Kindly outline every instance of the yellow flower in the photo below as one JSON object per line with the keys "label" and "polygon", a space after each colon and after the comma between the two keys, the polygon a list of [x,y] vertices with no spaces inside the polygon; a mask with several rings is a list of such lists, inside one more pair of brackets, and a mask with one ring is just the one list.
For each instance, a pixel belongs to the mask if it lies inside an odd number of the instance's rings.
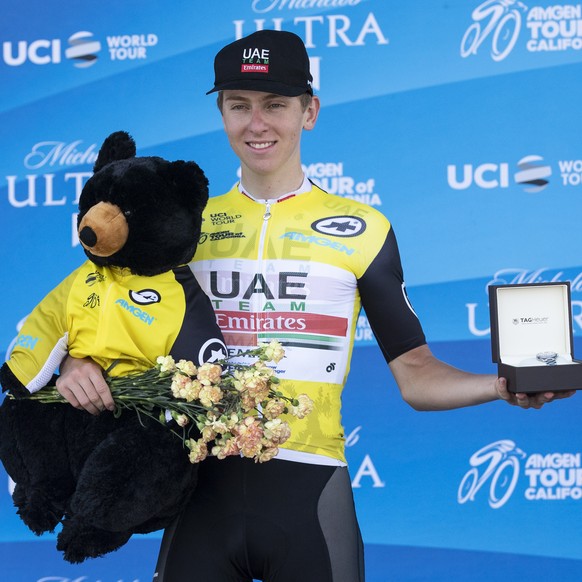
{"label": "yellow flower", "polygon": [[219,403],[223,397],[223,392],[220,387],[212,384],[208,385],[203,384],[199,392],[198,398],[203,406],[210,408],[214,405]]}
{"label": "yellow flower", "polygon": [[172,382],[170,387],[173,395],[176,398],[182,398],[181,394],[191,382],[189,378],[185,376],[180,373],[175,373],[172,378]]}
{"label": "yellow flower", "polygon": [[187,447],[190,449],[189,457],[190,463],[197,463],[203,460],[207,457],[208,453],[208,449],[206,443],[201,440],[188,439],[186,442]]}
{"label": "yellow flower", "polygon": [[243,391],[246,387],[246,383],[250,381],[254,377],[254,373],[248,370],[243,371],[239,370],[235,370],[233,373],[233,383],[235,387],[239,392]]}
{"label": "yellow flower", "polygon": [[301,419],[310,414],[313,409],[314,405],[313,401],[305,394],[301,394],[296,398],[297,403],[292,406],[288,412],[299,419]]}
{"label": "yellow flower", "polygon": [[247,417],[233,429],[236,433],[236,442],[242,455],[248,458],[253,458],[260,452],[262,444],[262,440],[264,432],[259,418],[254,417]]}
{"label": "yellow flower", "polygon": [[222,415],[219,418],[209,419],[206,422],[207,427],[209,427],[213,430],[215,434],[223,434],[227,432],[234,426],[229,418]]}
{"label": "yellow flower", "polygon": [[188,425],[190,422],[190,420],[188,416],[184,414],[178,414],[173,412],[172,415],[173,418],[180,427],[184,427]]}
{"label": "yellow flower", "polygon": [[255,399],[256,402],[261,402],[266,399],[270,391],[270,387],[266,379],[259,377],[255,377],[246,383],[245,387],[251,397]]}
{"label": "yellow flower", "polygon": [[286,403],[282,400],[278,399],[270,399],[267,403],[262,409],[264,415],[267,419],[272,420],[280,416],[284,412],[286,407]]}
{"label": "yellow flower", "polygon": [[212,454],[216,457],[221,460],[229,456],[236,455],[240,454],[240,449],[235,438],[231,436],[220,440],[217,440],[215,445],[212,449]]}
{"label": "yellow flower", "polygon": [[241,407],[244,412],[249,412],[257,407],[258,403],[246,390],[241,393]]}
{"label": "yellow flower", "polygon": [[221,381],[222,367],[216,364],[206,363],[198,368],[197,376],[199,381],[204,385],[215,384]]}
{"label": "yellow flower", "polygon": [[280,343],[276,340],[272,340],[268,345],[264,344],[260,344],[260,347],[264,347],[264,355],[265,359],[278,363],[285,356],[285,352]]}
{"label": "yellow flower", "polygon": [[243,405],[247,411],[253,408],[259,403],[267,399],[270,393],[271,389],[269,381],[273,373],[271,369],[266,366],[261,362],[257,362],[253,367],[243,371],[238,370],[234,372],[234,385],[237,390],[242,393]]}
{"label": "yellow flower", "polygon": [[234,426],[239,423],[241,419],[238,414],[233,412],[225,421],[227,426],[228,430],[232,430]]}
{"label": "yellow flower", "polygon": [[274,370],[270,367],[266,365],[263,361],[259,360],[253,364],[254,374],[269,379],[274,375]]}
{"label": "yellow flower", "polygon": [[193,380],[188,377],[178,372],[172,378],[171,390],[174,397],[183,399],[188,402],[192,402],[200,397],[199,396],[201,385],[197,380]]}
{"label": "yellow flower", "polygon": [[255,461],[261,463],[266,462],[270,460],[277,455],[279,449],[276,447],[267,447],[261,451],[255,459]]}
{"label": "yellow flower", "polygon": [[213,428],[212,426],[205,426],[201,431],[201,437],[204,442],[208,443],[212,441],[216,438],[217,434]]}
{"label": "yellow flower", "polygon": [[279,418],[272,420],[265,423],[264,428],[264,437],[274,445],[282,444],[288,440],[291,435],[291,431],[288,424],[280,419]]}
{"label": "yellow flower", "polygon": [[176,368],[174,359],[169,355],[165,356],[159,356],[156,361],[161,372],[173,372]]}
{"label": "yellow flower", "polygon": [[182,373],[192,377],[197,374],[197,367],[193,363],[193,362],[182,359],[176,364],[176,368]]}

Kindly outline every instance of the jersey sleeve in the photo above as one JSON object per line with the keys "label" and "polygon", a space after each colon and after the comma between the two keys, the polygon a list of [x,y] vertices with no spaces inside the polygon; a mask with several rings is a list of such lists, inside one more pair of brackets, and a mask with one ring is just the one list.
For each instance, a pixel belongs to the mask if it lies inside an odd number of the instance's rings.
{"label": "jersey sleeve", "polygon": [[6,364],[17,380],[32,394],[47,385],[67,353],[68,334],[66,313],[68,296],[72,285],[77,275],[76,270],[64,280],[55,288],[37,305],[26,319],[18,335],[15,346]]}
{"label": "jersey sleeve", "polygon": [[426,340],[421,324],[407,296],[398,246],[394,232],[390,227],[383,245],[364,273],[358,280],[358,286],[364,311],[384,356],[388,362],[410,350],[425,344]]}
{"label": "jersey sleeve", "polygon": [[204,292],[188,266],[182,266],[174,270],[177,282],[182,286],[185,297],[185,310],[181,329],[175,340],[170,353],[176,361],[183,359],[191,361],[196,365],[200,365],[206,362],[214,362],[226,358],[228,354],[222,333],[216,321],[215,313],[209,298]]}

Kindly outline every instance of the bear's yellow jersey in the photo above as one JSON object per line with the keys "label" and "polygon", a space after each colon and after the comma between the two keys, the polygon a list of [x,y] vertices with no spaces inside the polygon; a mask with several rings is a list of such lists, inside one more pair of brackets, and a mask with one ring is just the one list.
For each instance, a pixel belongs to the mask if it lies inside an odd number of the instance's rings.
{"label": "bear's yellow jersey", "polygon": [[347,378],[358,316],[362,304],[381,348],[388,361],[425,342],[423,331],[406,295],[398,249],[390,223],[384,215],[369,206],[328,193],[306,181],[306,191],[270,201],[252,199],[235,186],[229,193],[210,199],[204,214],[201,238],[191,268],[211,301],[231,355],[275,338],[284,346],[286,356],[275,366],[282,391],[291,398],[305,392],[314,402],[314,411],[305,419],[288,418],[293,434],[283,446],[286,458],[293,458],[292,450],[345,463],[344,434],[341,418],[341,394]]}
{"label": "bear's yellow jersey", "polygon": [[41,301],[26,319],[7,364],[20,383],[31,393],[45,386],[66,354],[79,358],[90,357],[113,377],[153,367],[158,356],[172,355],[176,360],[183,359],[190,360],[197,364],[224,357],[226,350],[209,301],[187,266],[182,266],[158,275],[149,277],[134,275],[127,269],[97,266],[88,260],[66,278]]}

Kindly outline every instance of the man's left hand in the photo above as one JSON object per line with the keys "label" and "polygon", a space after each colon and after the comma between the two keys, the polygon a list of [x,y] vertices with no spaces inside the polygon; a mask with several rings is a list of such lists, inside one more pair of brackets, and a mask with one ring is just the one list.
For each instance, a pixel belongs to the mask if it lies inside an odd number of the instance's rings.
{"label": "man's left hand", "polygon": [[526,409],[530,408],[539,409],[546,404],[555,400],[567,398],[573,396],[576,391],[572,390],[542,392],[529,394],[525,393],[512,393],[507,388],[507,382],[505,378],[498,378],[495,385],[498,394],[501,399],[512,405]]}

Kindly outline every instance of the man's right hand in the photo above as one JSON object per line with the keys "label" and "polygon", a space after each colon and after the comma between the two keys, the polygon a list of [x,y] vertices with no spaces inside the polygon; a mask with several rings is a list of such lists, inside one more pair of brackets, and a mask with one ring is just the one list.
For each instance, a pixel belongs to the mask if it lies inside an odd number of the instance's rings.
{"label": "man's right hand", "polygon": [[61,365],[60,370],[61,374],[56,383],[57,390],[73,407],[83,409],[92,414],[96,415],[106,409],[113,410],[115,406],[109,387],[104,379],[102,369],[90,358],[79,359],[67,356]]}

